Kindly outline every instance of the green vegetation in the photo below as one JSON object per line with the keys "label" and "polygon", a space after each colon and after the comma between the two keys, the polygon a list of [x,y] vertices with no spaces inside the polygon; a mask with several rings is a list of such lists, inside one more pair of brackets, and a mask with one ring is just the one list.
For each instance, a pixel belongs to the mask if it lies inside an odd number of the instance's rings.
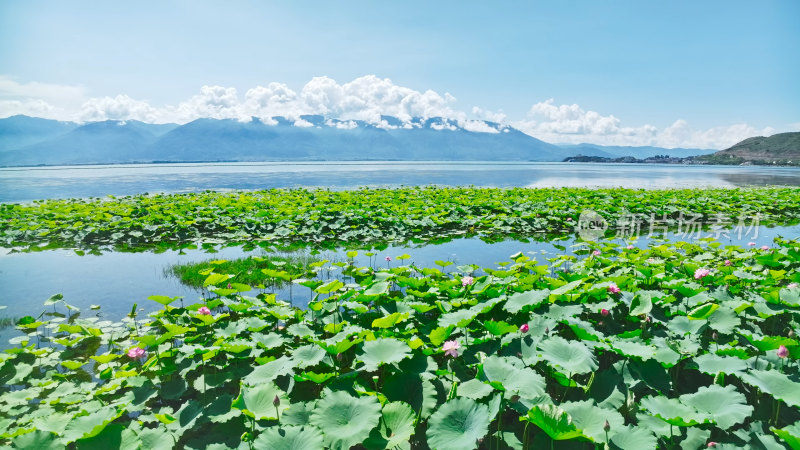
{"label": "green vegetation", "polygon": [[[304,281],[314,296],[307,310],[295,308],[269,294],[241,296],[249,287],[231,283],[205,302],[185,305],[176,298],[153,296],[164,308],[141,320],[134,312],[120,324],[81,317],[57,295],[44,303],[47,314],[19,319],[17,326],[24,334],[12,340],[13,347],[0,355],[0,443],[23,448],[320,448],[404,448],[643,449],[704,448],[714,441],[716,448],[796,448],[800,438],[800,288],[800,242],[779,240],[772,249],[748,249],[711,242],[662,244],[643,249],[621,247],[614,243],[576,244],[576,256],[563,255],[542,263],[519,253],[496,268],[452,267],[448,274],[436,268],[398,266],[382,270],[345,264],[339,279]],[[203,285],[221,285],[232,278],[216,264]],[[288,272],[275,270],[274,278],[288,277]]]}
{"label": "green vegetation", "polygon": [[215,287],[222,287],[230,283],[239,283],[262,288],[266,286],[283,286],[286,281],[268,276],[276,271],[284,271],[288,274],[290,279],[296,279],[315,276],[314,266],[319,267],[319,259],[311,256],[283,256],[272,255],[262,257],[254,256],[232,260],[212,260],[171,266],[168,270],[168,275],[175,276],[185,285],[196,288],[203,288],[208,275],[212,272],[231,274],[232,278],[216,283]]}
{"label": "green vegetation", "polygon": [[800,165],[800,132],[778,133],[769,137],[754,137],[746,139],[729,148],[710,155],[699,156],[694,159],[714,164],[738,164],[747,163],[759,165],[770,165],[774,164],[785,165]]}
{"label": "green vegetation", "polygon": [[721,215],[735,221],[742,216],[761,215],[761,224],[781,224],[796,223],[800,214],[800,188],[784,188],[692,190],[568,189],[524,189],[430,188],[374,189],[334,192],[322,190],[275,190],[252,192],[149,195],[102,199],[37,201],[31,204],[0,204],[0,245],[21,250],[36,251],[55,248],[70,248],[94,252],[106,249],[136,251],[202,247],[210,249],[220,245],[244,245],[247,250],[255,247],[288,249],[305,246],[321,249],[342,246],[364,248],[402,242],[431,243],[466,236],[480,236],[489,241],[507,238],[526,239],[553,239],[572,235],[582,210],[595,210],[610,223],[609,234],[613,234],[618,220],[635,213],[643,220],[643,229],[652,220],[664,220],[666,226],[676,228],[682,217],[695,216],[702,222],[712,222]]}

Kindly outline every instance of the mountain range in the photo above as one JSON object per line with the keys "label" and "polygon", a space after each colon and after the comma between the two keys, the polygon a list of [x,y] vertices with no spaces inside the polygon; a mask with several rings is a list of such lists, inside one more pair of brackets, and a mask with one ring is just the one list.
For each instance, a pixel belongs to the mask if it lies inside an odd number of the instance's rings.
{"label": "mountain range", "polygon": [[315,115],[301,116],[300,120],[294,121],[279,117],[266,121],[255,118],[245,122],[232,119],[200,119],[184,124],[150,124],[132,120],[91,122],[83,124],[57,121],[18,115],[0,120],[0,166],[11,166],[180,162],[322,160],[505,161],[561,161],[575,155],[612,157],[627,156],[645,157],[655,155],[684,156],[708,154],[715,150],[689,149],[667,149],[655,147],[609,147],[589,144],[571,145],[556,145],[544,142],[509,126],[487,121],[462,122],[444,118],[414,119],[407,123],[393,117],[383,116],[379,124],[331,119]]}

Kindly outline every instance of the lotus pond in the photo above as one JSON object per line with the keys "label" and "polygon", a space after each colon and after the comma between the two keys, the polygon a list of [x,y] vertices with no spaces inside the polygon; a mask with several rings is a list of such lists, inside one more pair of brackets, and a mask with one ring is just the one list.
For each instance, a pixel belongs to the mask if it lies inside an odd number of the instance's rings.
{"label": "lotus pond", "polygon": [[[207,293],[196,298],[156,295],[137,300],[157,307],[145,316],[131,300],[129,313],[119,321],[81,315],[66,296],[55,295],[15,323],[19,333],[0,356],[0,443],[20,448],[378,448],[593,449],[800,448],[800,287],[800,241],[777,237],[768,245],[742,245],[707,239],[628,245],[624,240],[569,241],[569,251],[540,255],[519,252],[494,265],[473,264],[465,254],[455,264],[444,255],[427,265],[404,254],[385,260],[379,251],[391,243],[434,242],[471,234],[490,242],[506,237],[551,239],[570,236],[582,210],[594,209],[612,223],[623,212],[662,217],[667,227],[677,226],[685,210],[709,219],[721,215],[760,214],[762,224],[796,224],[800,201],[798,189],[769,188],[748,190],[690,191],[418,189],[335,193],[304,190],[39,202],[1,207],[3,245],[20,252],[64,248],[90,253],[114,250],[220,249],[233,242],[246,248],[345,248],[335,261],[320,257],[260,266],[220,258],[184,270],[184,276]],[[307,305],[293,306],[276,286],[289,284],[311,296]]]}

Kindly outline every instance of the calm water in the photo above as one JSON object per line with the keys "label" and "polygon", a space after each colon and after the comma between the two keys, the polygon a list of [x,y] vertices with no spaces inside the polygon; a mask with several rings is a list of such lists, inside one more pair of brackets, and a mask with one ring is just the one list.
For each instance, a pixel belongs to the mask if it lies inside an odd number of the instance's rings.
{"label": "calm water", "polygon": [[[258,163],[131,165],[0,169],[0,202],[21,202],[35,199],[137,194],[147,192],[189,192],[206,190],[255,189],[282,187],[322,187],[336,189],[422,185],[525,187],[593,186],[643,188],[729,187],[753,185],[800,185],[800,168],[603,164],[536,163],[434,163],[360,162],[356,163]],[[160,306],[146,298],[151,295],[183,296],[189,303],[198,300],[202,294],[163,274],[171,265],[214,259],[231,259],[247,255],[241,249],[231,248],[212,255],[199,251],[131,254],[127,253],[107,253],[100,256],[79,256],[68,250],[10,254],[0,248],[0,304],[8,307],[0,312],[0,318],[40,314],[44,299],[61,292],[66,301],[82,309],[82,313],[119,321],[136,302],[148,312]],[[442,244],[420,247],[392,247],[380,252],[373,260],[374,265],[385,266],[384,257],[408,253],[417,267],[435,267],[434,260],[450,260],[458,263],[492,267],[519,251],[539,255],[539,261],[560,252],[550,243],[526,243],[511,241],[489,244],[476,239],[461,239]],[[724,241],[742,245],[751,240],[768,246],[775,236],[799,237],[800,226],[769,229],[760,228],[757,236],[735,236]],[[309,300],[309,290],[297,285],[294,289],[294,302],[301,306]],[[0,331],[0,347],[6,346],[7,339],[17,333],[12,327]],[[321,254],[322,259],[345,260],[343,253]],[[369,261],[362,254],[356,264],[366,265]],[[102,305],[99,312],[88,309],[93,304]],[[287,292],[279,292],[279,298],[287,299]],[[636,245],[645,246],[648,242],[643,239]]]}
{"label": "calm water", "polygon": [[49,198],[86,197],[113,195],[127,195],[148,192],[195,192],[204,190],[284,188],[291,187],[323,187],[335,189],[347,189],[361,187],[391,187],[421,185],[520,187],[601,187],[656,188],[729,187],[755,185],[800,185],[800,168],[789,168],[742,166],[702,166],[626,164],[489,162],[321,162],[277,163],[221,163],[53,167],[0,169],[0,202],[18,202]]}
{"label": "calm water", "polygon": [[[164,273],[173,265],[217,259],[232,259],[249,255],[264,255],[262,249],[247,253],[238,248],[228,248],[212,254],[197,250],[181,254],[175,251],[160,253],[106,253],[98,256],[94,255],[78,256],[73,251],[61,250],[32,253],[0,254],[0,304],[9,307],[0,312],[0,317],[20,317],[26,315],[37,315],[44,310],[42,303],[53,294],[62,293],[65,301],[81,309],[83,315],[95,315],[112,320],[119,320],[130,311],[131,306],[136,302],[146,313],[162,307],[146,297],[153,295],[182,296],[188,302],[193,303],[203,297],[201,292],[185,286]],[[547,259],[563,252],[557,249],[549,242],[521,242],[512,240],[489,244],[476,238],[454,240],[443,244],[418,247],[394,246],[378,252],[370,259],[361,252],[354,262],[361,266],[386,267],[385,257],[390,255],[392,267],[398,264],[397,256],[407,253],[412,257],[402,264],[414,264],[418,267],[436,267],[435,260],[449,260],[455,263],[446,269],[451,272],[459,264],[475,264],[481,267],[497,267],[497,263],[510,261],[510,255],[521,251],[545,264]],[[767,228],[763,226],[742,235],[733,234],[719,242],[746,245],[750,240],[760,245],[770,245],[775,237],[800,238],[800,226]],[[294,305],[305,306],[310,298],[310,291],[302,286],[294,286],[292,297]],[[346,261],[345,251],[321,253],[315,257],[334,261]],[[0,348],[5,346],[9,338],[17,334],[13,327],[0,331]],[[643,237],[635,243],[640,247],[646,247],[650,241]],[[338,276],[338,271],[322,272],[323,278]],[[279,298],[289,300],[288,290],[278,291]],[[559,243],[568,248],[575,241],[565,240]],[[101,305],[99,312],[88,309],[92,304]]]}

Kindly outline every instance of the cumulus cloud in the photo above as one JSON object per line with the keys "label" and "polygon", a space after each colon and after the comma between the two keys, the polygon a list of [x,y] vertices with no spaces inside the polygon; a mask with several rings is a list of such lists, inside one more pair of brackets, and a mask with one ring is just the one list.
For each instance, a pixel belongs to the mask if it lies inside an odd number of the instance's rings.
{"label": "cumulus cloud", "polygon": [[705,129],[695,129],[685,120],[679,119],[666,128],[660,129],[652,125],[624,126],[617,117],[583,109],[578,104],[566,105],[557,105],[553,99],[533,104],[524,120],[512,121],[511,125],[530,135],[549,142],[560,143],[590,143],[604,145],[680,147],[723,149],[749,137],[774,134],[776,130],[770,127],[759,129],[746,124],[736,124]]}
{"label": "cumulus cloud", "polygon": [[[684,120],[678,120],[662,129],[649,124],[628,125],[613,115],[585,109],[576,104],[558,104],[552,99],[533,104],[526,116],[517,120],[510,120],[502,110],[494,111],[475,106],[467,112],[455,108],[456,99],[453,95],[429,90],[421,91],[395,84],[391,79],[368,74],[343,84],[325,76],[313,78],[297,91],[278,81],[254,87],[241,96],[235,87],[203,86],[197,94],[178,104],[157,106],[125,95],[88,98],[86,88],[34,82],[20,83],[7,76],[0,76],[0,117],[21,114],[63,120],[86,121],[115,120],[137,120],[156,123],[185,123],[201,118],[230,119],[248,121],[255,117],[272,126],[278,123],[273,117],[284,117],[298,127],[314,126],[303,115],[322,115],[326,125],[348,130],[357,127],[356,120],[364,121],[383,129],[410,129],[421,126],[415,119],[444,118],[431,128],[452,130],[458,127],[474,132],[493,133],[508,132],[506,126],[510,125],[536,138],[555,143],[592,143],[606,145],[725,148],[745,138],[756,135],[770,135],[776,131],[771,128],[757,129],[747,124],[736,124],[705,129],[694,129]],[[501,123],[500,127],[490,126],[483,121]],[[396,117],[400,122],[386,120],[385,116]],[[790,129],[800,129],[800,124],[792,124]]]}

